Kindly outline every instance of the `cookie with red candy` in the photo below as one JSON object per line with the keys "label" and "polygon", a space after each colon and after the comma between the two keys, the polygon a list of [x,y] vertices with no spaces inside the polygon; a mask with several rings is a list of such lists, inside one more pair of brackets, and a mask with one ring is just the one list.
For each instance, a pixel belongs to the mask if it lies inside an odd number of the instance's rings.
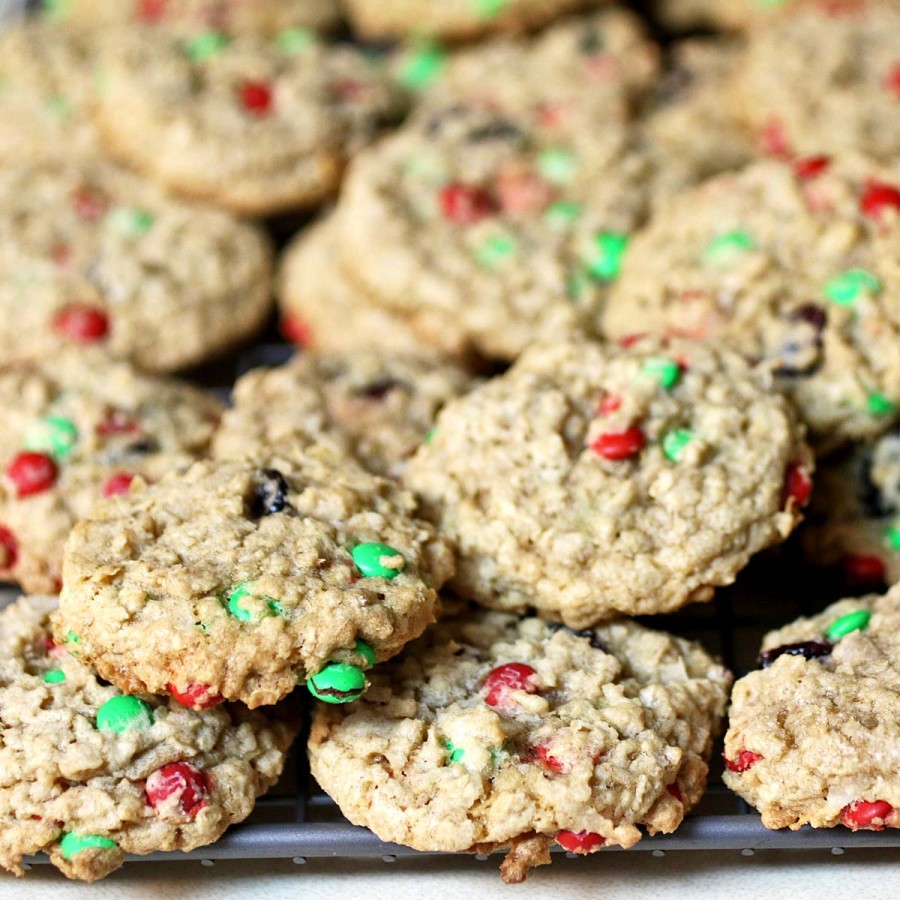
{"label": "cookie with red candy", "polygon": [[842,825],[856,831],[900,827],[900,791],[896,779],[900,733],[900,708],[897,673],[900,656],[900,585],[886,594],[839,601],[815,617],[799,620],[764,637],[759,668],[736,682],[732,696],[729,728],[725,740],[725,783],[759,811],[766,827],[797,829],[807,824],[821,829]]}
{"label": "cookie with red candy", "polygon": [[137,476],[154,482],[171,470],[182,469],[206,452],[223,408],[214,397],[181,382],[139,374],[127,362],[113,362],[97,351],[66,350],[42,362],[8,363],[0,367],[0,410],[5,425],[0,437],[0,579],[19,582],[28,591],[49,592],[59,590],[64,542],[77,519],[103,498],[126,493]]}
{"label": "cookie with red candy", "polygon": [[318,781],[352,822],[369,827],[382,839],[426,851],[508,852],[501,869],[506,882],[522,882],[531,867],[549,863],[554,844],[576,854],[589,854],[608,846],[633,847],[643,833],[673,832],[704,793],[711,745],[725,708],[732,676],[699,646],[626,620],[578,633],[537,620],[481,611],[440,622],[396,659],[374,673],[368,695],[350,707],[316,706],[309,743],[310,766]]}
{"label": "cookie with red candy", "polygon": [[219,210],[175,199],[148,182],[109,164],[73,159],[58,165],[32,165],[21,160],[0,170],[0,357],[4,360],[51,356],[64,347],[100,347],[149,371],[172,371],[203,361],[251,335],[263,322],[271,301],[271,249],[263,232]]}
{"label": "cookie with red candy", "polygon": [[23,858],[42,852],[69,878],[93,882],[121,866],[127,853],[142,855],[159,851],[190,850],[216,841],[231,824],[247,818],[257,798],[277,781],[296,730],[282,710],[263,715],[234,704],[198,712],[150,695],[128,696],[103,681],[79,660],[79,635],[70,632],[64,646],[51,639],[48,617],[57,604],[53,597],[23,597],[0,613],[0,702],[4,711],[0,729],[0,770],[5,774],[0,791],[0,867],[23,876]]}
{"label": "cookie with red candy", "polygon": [[331,44],[313,31],[293,32],[280,38],[228,30],[220,25],[171,30],[123,29],[104,46],[104,85],[96,104],[96,123],[109,154],[168,189],[185,196],[204,199],[244,215],[260,216],[317,204],[335,192],[347,161],[406,110],[403,95],[377,57],[346,44]]}
{"label": "cookie with red candy", "polygon": [[730,584],[754,554],[785,539],[800,520],[812,490],[812,456],[792,408],[765,373],[755,372],[738,354],[689,340],[640,338],[619,346],[577,341],[535,346],[522,355],[509,371],[444,406],[431,437],[407,465],[403,479],[421,496],[424,511],[459,548],[454,590],[488,607],[520,612],[534,607],[544,616],[581,628],[620,613],[647,614],[671,611],[693,601],[710,600],[717,586]]}
{"label": "cookie with red candy", "polygon": [[889,169],[863,157],[815,155],[798,160],[766,160],[712,179],[678,196],[634,237],[603,314],[603,328],[613,339],[639,332],[677,334],[728,344],[767,370],[795,404],[818,452],[824,454],[852,440],[872,439],[890,427],[900,412],[900,254],[900,179]]}

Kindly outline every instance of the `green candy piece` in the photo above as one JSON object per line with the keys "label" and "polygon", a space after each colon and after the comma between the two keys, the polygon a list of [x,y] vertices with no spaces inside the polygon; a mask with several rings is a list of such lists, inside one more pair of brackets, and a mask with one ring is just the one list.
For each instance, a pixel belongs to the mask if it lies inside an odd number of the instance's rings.
{"label": "green candy piece", "polygon": [[559,200],[549,205],[543,214],[545,221],[556,227],[563,228],[578,220],[582,214],[583,207],[575,201]]}
{"label": "green candy piece", "polygon": [[362,696],[366,688],[366,678],[364,672],[359,667],[340,663],[329,663],[320,672],[308,679],[307,688],[314,697],[326,703],[337,704],[352,702]]}
{"label": "green candy piece", "polygon": [[587,275],[582,272],[575,272],[568,275],[566,279],[566,292],[567,298],[575,304],[579,304],[583,301],[585,294],[592,282]]}
{"label": "green candy piece", "polygon": [[70,630],[66,633],[65,641],[68,652],[74,657],[79,656],[79,653],[72,649],[71,645],[80,643],[80,637],[72,631]]}
{"label": "green candy piece", "polygon": [[451,764],[460,762],[464,756],[465,752],[463,748],[458,748],[447,738],[443,743],[444,747],[448,754],[448,759]]}
{"label": "green candy piece", "polygon": [[277,42],[280,49],[285,53],[289,55],[298,55],[313,46],[316,41],[314,33],[310,29],[296,27],[282,30],[277,36]]}
{"label": "green candy piece", "polygon": [[80,835],[73,832],[66,832],[60,841],[60,851],[65,859],[71,859],[80,852],[91,849],[114,849],[118,846],[115,841],[100,835]]}
{"label": "green candy piece", "polygon": [[185,49],[188,56],[194,62],[203,61],[213,57],[228,47],[230,40],[227,36],[219,32],[210,32],[200,34],[190,39],[187,43]]}
{"label": "green candy piece", "polygon": [[859,610],[840,617],[827,629],[826,636],[828,640],[834,642],[853,632],[860,630],[864,630],[868,625],[871,618],[871,613],[866,610]]}
{"label": "green candy piece", "polygon": [[874,274],[862,269],[851,269],[837,275],[826,283],[823,290],[827,299],[840,306],[852,306],[865,295],[876,295],[882,291],[882,283]]}
{"label": "green candy piece", "polygon": [[41,7],[41,11],[44,15],[54,19],[61,20],[66,18],[70,15],[73,3],[73,0],[43,0]]}
{"label": "green candy piece", "polygon": [[471,0],[477,14],[485,19],[492,19],[497,17],[505,10],[508,5],[509,0]]}
{"label": "green candy piece", "polygon": [[625,234],[610,232],[600,232],[594,236],[595,251],[594,256],[588,261],[588,270],[592,277],[598,280],[610,282],[615,280],[620,274],[625,254],[629,244],[629,237]]}
{"label": "green candy piece", "polygon": [[663,452],[668,459],[674,462],[680,461],[687,446],[693,441],[694,437],[693,433],[689,430],[685,429],[677,429],[666,434],[663,439],[662,444]]}
{"label": "green candy piece", "polygon": [[60,416],[47,416],[32,425],[28,430],[25,437],[25,445],[28,450],[48,453],[57,459],[63,459],[71,453],[77,444],[79,435],[78,429],[72,421]]}
{"label": "green candy piece", "polygon": [[[405,561],[399,551],[385,544],[376,542],[369,542],[356,545],[351,552],[354,563],[362,574],[366,577],[380,577],[390,579],[396,578],[406,568]],[[395,558],[400,557],[400,565],[387,566],[381,561],[385,558]]]}
{"label": "green candy piece", "polygon": [[516,255],[518,248],[516,241],[508,235],[495,235],[486,239],[477,251],[477,258],[480,264],[488,268],[494,268]]}
{"label": "green candy piece", "polygon": [[55,670],[50,670],[43,675],[43,681],[50,684],[55,684],[63,682],[67,679],[62,669],[57,669]]}
{"label": "green candy piece", "polygon": [[111,731],[120,734],[130,729],[143,730],[152,726],[154,719],[153,712],[149,705],[139,698],[131,696],[116,696],[105,702],[98,711],[96,719],[96,727],[101,731]]}
{"label": "green candy piece", "polygon": [[573,153],[565,149],[553,148],[541,152],[538,158],[538,171],[549,181],[558,185],[566,184],[572,180],[576,169],[576,158]]}
{"label": "green candy piece", "polygon": [[669,390],[677,384],[681,376],[681,367],[676,361],[665,358],[651,358],[644,363],[643,372],[659,379],[660,386],[667,390]]}
{"label": "green candy piece", "polygon": [[883,394],[875,392],[869,395],[867,399],[867,407],[869,412],[876,418],[882,418],[888,416],[893,415],[897,408],[893,402]]}
{"label": "green candy piece", "polygon": [[107,220],[114,230],[121,234],[131,237],[139,237],[149,232],[155,223],[155,216],[146,210],[120,207],[107,214]]}
{"label": "green candy piece", "polygon": [[398,74],[399,81],[406,89],[417,91],[422,90],[434,83],[441,75],[446,65],[446,55],[442,48],[432,44],[423,44],[414,48],[403,61]]}
{"label": "green candy piece", "polygon": [[891,550],[900,552],[900,523],[897,523],[889,528],[886,533],[886,541],[888,546]]}
{"label": "green candy piece", "polygon": [[374,649],[366,642],[360,639],[358,639],[355,644],[354,651],[356,653],[364,659],[368,667],[371,667],[375,665],[377,660]]}
{"label": "green candy piece", "polygon": [[755,245],[751,236],[745,231],[737,230],[720,235],[713,239],[706,248],[704,258],[707,262],[715,266],[732,264],[739,255],[754,249]]}
{"label": "green candy piece", "polygon": [[74,105],[70,98],[63,94],[55,94],[47,99],[46,104],[48,110],[60,119],[68,119],[74,114]]}
{"label": "green candy piece", "polygon": [[423,444],[427,445],[432,443],[437,433],[437,429],[436,426],[431,426],[426,432],[423,438]]}
{"label": "green candy piece", "polygon": [[[226,606],[229,613],[240,621],[249,622],[258,621],[267,615],[267,611],[249,609],[242,605],[244,600],[255,597],[252,584],[248,583],[242,583],[233,588],[226,596]],[[278,601],[264,596],[261,600],[265,603],[268,613],[275,615],[283,615],[283,607]]]}

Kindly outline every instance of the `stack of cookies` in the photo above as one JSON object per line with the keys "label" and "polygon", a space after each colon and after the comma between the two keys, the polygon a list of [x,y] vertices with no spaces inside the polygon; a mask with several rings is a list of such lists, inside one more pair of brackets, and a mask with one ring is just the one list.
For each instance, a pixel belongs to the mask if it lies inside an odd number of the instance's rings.
{"label": "stack of cookies", "polygon": [[[759,810],[766,827],[900,827],[892,748],[897,745],[900,583],[900,546],[900,10],[889,0],[828,4],[660,0],[639,12],[596,0],[59,0],[0,34],[0,242],[0,404],[8,426],[0,443],[0,575],[29,592],[0,614],[0,866],[21,875],[24,857],[42,851],[69,877],[96,880],[134,854],[201,847],[250,814],[256,799],[277,781],[305,715],[312,716],[307,750],[313,775],[351,821],[421,851],[504,852],[503,879],[520,882],[557,847],[581,855],[674,831],[705,793],[715,741],[732,700],[724,751],[727,785]],[[647,619],[707,601],[790,538],[779,565],[831,566],[851,596],[765,637],[757,670],[738,680],[705,648]],[[235,369],[233,349],[271,335],[274,294],[282,335],[299,350],[286,364],[244,372],[226,397],[203,388]]]}

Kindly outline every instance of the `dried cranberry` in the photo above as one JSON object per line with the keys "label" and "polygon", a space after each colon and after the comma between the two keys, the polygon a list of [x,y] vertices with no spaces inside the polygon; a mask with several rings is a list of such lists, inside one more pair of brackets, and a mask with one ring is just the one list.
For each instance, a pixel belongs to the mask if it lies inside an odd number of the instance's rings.
{"label": "dried cranberry", "polygon": [[812,640],[808,641],[787,644],[762,652],[759,657],[758,663],[761,668],[768,668],[778,658],[784,655],[801,656],[808,660],[820,658],[830,655],[834,646],[826,641]]}

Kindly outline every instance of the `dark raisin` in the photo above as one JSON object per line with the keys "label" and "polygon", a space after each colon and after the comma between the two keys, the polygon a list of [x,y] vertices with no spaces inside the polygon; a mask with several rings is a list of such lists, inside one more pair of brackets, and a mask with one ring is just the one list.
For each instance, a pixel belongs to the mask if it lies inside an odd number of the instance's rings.
{"label": "dark raisin", "polygon": [[124,449],[123,454],[144,455],[159,452],[160,449],[158,441],[154,438],[147,436],[129,444]]}
{"label": "dark raisin", "polygon": [[597,29],[592,28],[585,31],[582,36],[579,43],[580,51],[584,54],[589,56],[599,54],[604,48],[604,42],[601,35]]}
{"label": "dark raisin", "polygon": [[498,119],[485,125],[472,130],[469,134],[470,141],[475,142],[481,142],[491,140],[502,140],[517,139],[521,137],[522,133],[521,129],[516,125],[508,120]]}
{"label": "dark raisin", "polygon": [[783,645],[764,652],[760,656],[758,660],[758,667],[767,668],[779,657],[783,655],[801,656],[809,660],[824,657],[831,654],[834,645],[826,641],[813,640],[809,641]]}
{"label": "dark raisin", "polygon": [[259,518],[281,512],[287,507],[286,498],[288,491],[288,485],[282,474],[274,469],[265,469],[257,473],[252,494],[248,502],[249,513],[251,518]]}
{"label": "dark raisin", "polygon": [[791,317],[794,321],[800,321],[808,323],[819,331],[823,331],[827,323],[827,313],[822,307],[808,302],[794,311]]}
{"label": "dark raisin", "polygon": [[880,489],[872,477],[872,470],[874,462],[874,456],[872,448],[867,448],[862,454],[859,466],[859,473],[858,496],[866,516],[872,518],[884,518],[893,514]]}
{"label": "dark raisin", "polygon": [[379,400],[383,399],[388,393],[397,388],[408,388],[408,385],[398,379],[389,376],[371,382],[356,389],[354,392],[357,396],[368,399]]}
{"label": "dark raisin", "polygon": [[585,629],[577,631],[559,623],[552,623],[549,626],[553,633],[563,630],[576,637],[588,640],[592,648],[608,653],[606,646],[600,640],[596,633],[593,629]]}

